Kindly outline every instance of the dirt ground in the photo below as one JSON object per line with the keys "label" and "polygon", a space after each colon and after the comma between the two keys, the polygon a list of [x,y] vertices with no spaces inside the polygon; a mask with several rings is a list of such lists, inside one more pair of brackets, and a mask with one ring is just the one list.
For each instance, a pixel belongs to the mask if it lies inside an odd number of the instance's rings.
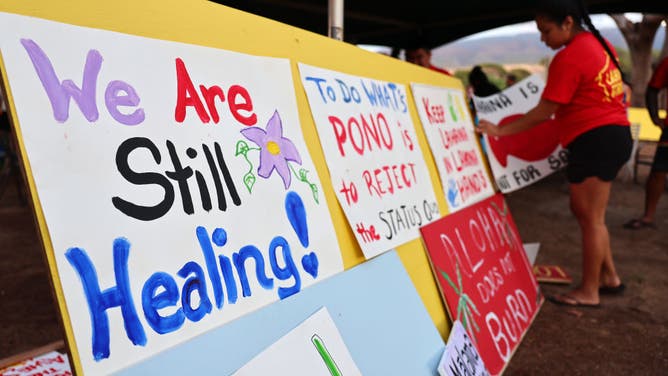
{"label": "dirt ground", "polygon": [[[510,375],[666,375],[668,367],[668,192],[664,193],[658,212],[661,217],[657,222],[658,229],[628,230],[622,227],[623,223],[641,213],[644,200],[643,175],[638,183],[615,180],[607,213],[607,219],[614,259],[619,273],[627,288],[622,296],[601,297],[601,309],[571,309],[548,302],[544,304],[505,372]],[[535,264],[554,264],[562,266],[573,278],[575,282],[579,281],[581,260],[580,237],[577,224],[569,213],[567,185],[564,175],[556,174],[530,187],[507,195],[507,200],[524,242],[540,242],[541,246]],[[567,291],[573,286],[541,284],[546,295]]]}
{"label": "dirt ground", "polygon": [[[503,375],[665,375],[668,368],[668,191],[664,196],[659,208],[658,229],[628,230],[622,228],[623,223],[641,212],[644,194],[643,185],[647,172],[641,168],[639,183],[618,180],[614,183],[607,217],[615,261],[627,288],[622,296],[602,298],[602,309],[571,309],[545,302]],[[0,359],[63,339],[51,294],[50,285],[30,207],[20,205],[13,184],[0,199]],[[581,251],[578,227],[569,213],[567,185],[563,174],[557,173],[506,197],[524,242],[541,242],[536,264],[559,264],[577,281],[580,276]],[[542,284],[544,294],[568,291],[569,286]]]}

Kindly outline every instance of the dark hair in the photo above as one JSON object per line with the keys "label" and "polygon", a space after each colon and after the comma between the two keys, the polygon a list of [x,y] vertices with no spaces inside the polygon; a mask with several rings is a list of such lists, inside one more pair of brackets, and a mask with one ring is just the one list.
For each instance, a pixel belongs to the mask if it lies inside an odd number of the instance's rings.
{"label": "dark hair", "polygon": [[482,67],[478,65],[477,65],[472,68],[468,75],[468,79],[471,84],[475,86],[475,85],[479,85],[485,83],[489,81],[487,76],[482,69]]}
{"label": "dark hair", "polygon": [[430,52],[431,48],[424,38],[417,38],[419,39],[414,39],[409,41],[403,46],[404,50],[411,51],[417,50],[419,49],[423,49],[428,52]]}
{"label": "dark hair", "polygon": [[537,0],[534,13],[545,17],[559,24],[563,23],[567,16],[571,16],[576,24],[582,25],[584,23],[589,31],[596,37],[613,62],[613,63],[620,72],[622,71],[621,67],[611,48],[593,24],[590,17],[583,0]]}
{"label": "dark hair", "polygon": [[471,69],[468,75],[469,84],[473,87],[474,94],[477,96],[483,97],[491,95],[500,92],[499,88],[491,82],[490,82],[488,77],[483,70],[481,66],[477,65]]}

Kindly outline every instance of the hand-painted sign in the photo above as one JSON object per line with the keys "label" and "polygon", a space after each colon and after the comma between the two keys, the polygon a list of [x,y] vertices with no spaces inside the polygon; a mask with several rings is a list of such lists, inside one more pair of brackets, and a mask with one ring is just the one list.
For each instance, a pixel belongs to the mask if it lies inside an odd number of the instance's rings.
{"label": "hand-painted sign", "polygon": [[85,373],[110,373],[298,291],[343,269],[337,240],[316,170],[302,138],[289,61],[248,55],[85,28],[9,14],[0,14],[0,46],[6,67],[22,139],[53,250],[59,279],[77,350]]}
{"label": "hand-painted sign", "polygon": [[326,307],[323,307],[306,320],[263,351],[238,370],[231,376],[282,375],[344,376],[362,375],[354,361],[340,333]]}
{"label": "hand-painted sign", "polygon": [[57,351],[52,351],[45,354],[24,360],[19,363],[6,368],[0,369],[0,376],[40,376],[44,375],[55,376],[71,376],[72,372],[67,355],[65,355]]}
{"label": "hand-painted sign", "polygon": [[392,248],[419,237],[419,227],[441,216],[422,152],[417,142],[415,131],[408,109],[406,91],[403,85],[350,75],[300,64],[299,69],[338,200],[362,250],[368,259]]}
{"label": "hand-painted sign", "polygon": [[440,376],[459,376],[463,375],[476,376],[488,376],[489,373],[485,367],[484,363],[467,333],[460,321],[456,320],[453,323],[444,352],[439,363],[438,372]]}
{"label": "hand-painted sign", "polygon": [[486,170],[477,140],[472,121],[464,100],[463,93],[459,90],[416,84],[411,84],[415,104],[437,166],[446,199],[451,212],[459,210],[494,194],[494,189]]}
{"label": "hand-painted sign", "polygon": [[[550,119],[526,131],[509,136],[497,137],[490,137],[485,134],[485,141],[488,147],[487,153],[491,168],[498,187],[504,193],[511,192],[533,183],[564,167],[567,163],[567,151],[561,147],[558,137],[558,130],[554,121]],[[486,97],[472,97],[478,118],[487,120],[501,127],[518,118],[535,106],[539,101],[544,87],[544,83],[540,76],[533,74],[500,93]]]}
{"label": "hand-painted sign", "polygon": [[431,263],[448,311],[452,320],[460,320],[492,375],[500,374],[536,315],[543,300],[514,222],[501,193],[421,228],[422,235],[426,245]]}
{"label": "hand-painted sign", "polygon": [[572,279],[568,273],[558,265],[533,265],[533,271],[537,281],[539,282],[556,283],[570,284],[572,281]]}

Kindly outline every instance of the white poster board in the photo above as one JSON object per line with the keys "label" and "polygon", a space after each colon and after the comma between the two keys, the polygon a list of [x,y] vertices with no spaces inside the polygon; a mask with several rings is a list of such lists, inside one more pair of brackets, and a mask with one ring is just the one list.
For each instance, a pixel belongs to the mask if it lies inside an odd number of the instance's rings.
{"label": "white poster board", "polygon": [[46,375],[51,376],[71,376],[72,372],[67,355],[61,353],[57,351],[51,351],[47,353],[27,359],[6,368],[0,369],[0,376],[42,376]]}
{"label": "white poster board", "polygon": [[443,188],[443,192],[451,213],[491,196],[495,193],[487,172],[470,116],[463,94],[461,90],[412,83],[411,88],[418,113],[436,163]]}
{"label": "white poster board", "polygon": [[[552,118],[526,131],[509,136],[497,137],[491,137],[485,135],[488,159],[497,185],[502,193],[508,193],[529,185],[564,167],[567,163],[567,151],[562,148],[559,142],[558,129]],[[538,103],[545,85],[543,79],[535,73],[499,93],[486,97],[472,97],[478,118],[487,120],[495,124],[502,126],[526,113]]]}
{"label": "white poster board", "polygon": [[366,257],[370,258],[419,237],[419,227],[441,217],[435,198],[432,184],[408,109],[406,90],[404,85],[340,73],[299,63],[300,73],[337,197],[352,230]]}
{"label": "white poster board", "polygon": [[463,375],[474,376],[489,376],[489,373],[485,367],[484,363],[477,350],[460,321],[455,320],[451,329],[445,349],[438,367],[439,376],[459,376]]}
{"label": "white poster board", "polygon": [[151,39],[0,13],[0,49],[5,64],[23,141],[53,250],[63,296],[84,373],[89,374],[111,373],[294,293],[343,269],[340,251],[319,178],[302,137],[289,61]]}
{"label": "white poster board", "polygon": [[237,376],[278,375],[311,376],[347,376],[362,375],[354,361],[326,307],[323,307],[306,320],[255,357],[232,375]]}

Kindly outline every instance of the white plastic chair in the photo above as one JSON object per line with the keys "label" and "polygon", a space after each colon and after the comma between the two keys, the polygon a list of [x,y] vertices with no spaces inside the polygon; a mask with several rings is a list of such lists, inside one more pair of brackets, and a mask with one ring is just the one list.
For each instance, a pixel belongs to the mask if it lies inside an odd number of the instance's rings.
{"label": "white plastic chair", "polygon": [[632,181],[637,182],[637,162],[639,147],[639,138],[641,123],[631,123],[630,128],[633,141],[633,144],[630,158],[622,168],[618,176],[621,180],[627,182]]}

